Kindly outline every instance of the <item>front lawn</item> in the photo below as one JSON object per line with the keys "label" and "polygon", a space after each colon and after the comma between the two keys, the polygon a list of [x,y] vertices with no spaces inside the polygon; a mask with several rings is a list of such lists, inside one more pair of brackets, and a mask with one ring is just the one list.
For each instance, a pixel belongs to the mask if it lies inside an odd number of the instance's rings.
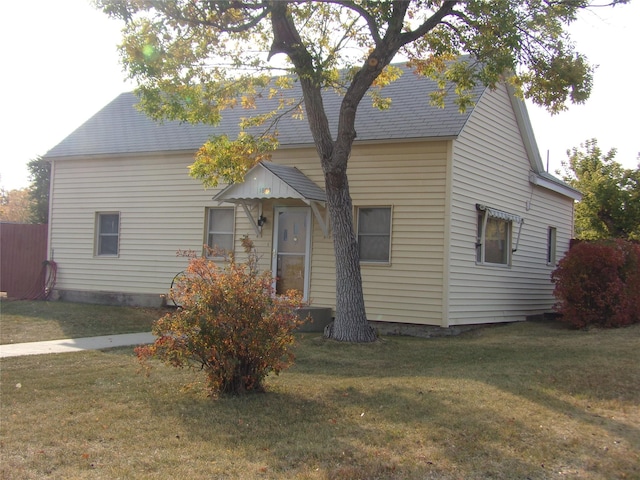
{"label": "front lawn", "polygon": [[[73,478],[102,479],[125,478],[147,479],[184,478],[231,479],[589,479],[640,478],[640,325],[618,330],[573,331],[547,323],[523,323],[477,330],[460,336],[430,339],[389,337],[371,345],[346,345],[323,340],[318,334],[298,335],[297,364],[279,376],[267,379],[268,394],[214,400],[204,397],[196,384],[202,373],[177,370],[157,364],[148,378],[141,374],[131,348],[1,359],[0,478],[7,479]],[[187,382],[196,382],[193,389],[180,389]]]}
{"label": "front lawn", "polygon": [[84,337],[125,333],[149,332],[153,322],[165,313],[165,310],[156,308],[140,308],[98,305],[64,302],[28,301],[17,301],[3,300],[0,304],[0,344],[5,344]]}

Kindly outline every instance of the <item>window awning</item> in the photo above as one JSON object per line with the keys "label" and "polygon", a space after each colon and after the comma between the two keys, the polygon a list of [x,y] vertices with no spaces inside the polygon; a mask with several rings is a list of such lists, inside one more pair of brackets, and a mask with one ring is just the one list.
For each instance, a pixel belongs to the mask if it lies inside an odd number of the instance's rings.
{"label": "window awning", "polygon": [[507,221],[520,224],[524,223],[523,218],[517,215],[483,205],[477,203],[476,206],[477,210],[487,212],[488,216]]}
{"label": "window awning", "polygon": [[328,237],[328,221],[320,213],[318,207],[324,207],[326,202],[326,195],[324,190],[303,173],[295,167],[280,165],[269,162],[260,162],[245,175],[244,182],[229,185],[213,197],[214,201],[234,203],[242,205],[257,234],[261,234],[261,228],[250,213],[249,205],[259,204],[258,218],[262,215],[261,209],[262,201],[278,199],[295,199],[303,202],[310,206],[325,236]]}

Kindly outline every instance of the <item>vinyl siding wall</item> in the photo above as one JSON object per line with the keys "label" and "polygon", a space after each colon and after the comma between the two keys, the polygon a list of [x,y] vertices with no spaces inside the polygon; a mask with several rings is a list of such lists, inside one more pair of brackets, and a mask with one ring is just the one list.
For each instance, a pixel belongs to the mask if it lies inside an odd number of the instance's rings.
{"label": "vinyl siding wall", "polygon": [[[199,182],[188,177],[187,167],[193,160],[191,154],[161,156],[155,155],[121,158],[56,160],[53,189],[50,257],[59,265],[57,286],[58,290],[113,292],[129,294],[166,294],[174,276],[185,268],[188,259],[176,256],[176,251],[190,249],[200,252],[205,241],[206,207],[218,206],[211,199],[218,190],[205,190]],[[388,265],[362,265],[362,274],[368,317],[373,320],[431,324],[440,324],[442,317],[444,238],[444,208],[447,149],[450,142],[412,142],[397,144],[355,146],[349,164],[350,185],[354,206],[392,206],[392,262]],[[335,263],[332,238],[326,238],[313,217],[310,299],[315,306],[335,306]],[[241,237],[246,233],[254,240],[262,268],[271,269],[273,213],[276,205],[304,205],[298,200],[272,200],[263,202],[263,214],[268,219],[261,236],[256,236],[241,207],[236,207],[235,244],[240,261],[242,257]],[[119,256],[95,256],[95,220],[97,212],[120,212]],[[324,182],[315,150],[307,149],[280,149],[273,157],[276,162],[297,167],[319,185],[323,186]]]}
{"label": "vinyl siding wall", "polygon": [[[216,190],[205,190],[200,183],[188,176],[187,166],[193,161],[191,155],[177,156],[141,156],[114,159],[56,160],[53,187],[50,257],[58,263],[57,289],[65,290],[119,292],[129,294],[166,294],[174,276],[185,268],[188,258],[176,256],[176,251],[191,249],[201,253],[205,239],[206,206],[215,206],[211,199]],[[95,220],[97,212],[119,212],[120,219],[119,253],[117,257],[95,256]],[[242,216],[236,215],[237,229],[244,228]]]}
{"label": "vinyl siding wall", "polygon": [[[444,215],[446,161],[448,142],[407,142],[394,144],[355,145],[349,161],[348,176],[354,208],[372,206],[392,206],[391,264],[387,265],[361,264],[367,316],[370,320],[439,325],[442,320]],[[313,227],[310,292],[310,299],[314,305],[335,307],[335,262],[332,238],[325,238],[314,217]],[[281,164],[295,166],[319,185],[325,185],[314,149],[282,149],[273,159]],[[271,221],[268,222],[258,243],[264,251],[271,251]],[[273,206],[292,202],[273,201],[264,203],[265,215],[270,221],[273,217]]]}
{"label": "vinyl siding wall", "polygon": [[[557,260],[567,251],[573,228],[572,222],[573,200],[530,183],[529,176],[531,169],[506,90],[501,86],[494,92],[487,90],[454,145],[453,179],[451,193],[451,235],[450,248],[448,325],[525,320],[525,316],[549,312],[554,302],[550,277],[554,265],[547,265],[547,234],[549,226],[557,228]],[[476,249],[477,219],[476,202],[523,217],[524,221],[517,252],[513,253],[511,267],[476,265]],[[513,223],[513,241],[515,245],[519,225]]]}

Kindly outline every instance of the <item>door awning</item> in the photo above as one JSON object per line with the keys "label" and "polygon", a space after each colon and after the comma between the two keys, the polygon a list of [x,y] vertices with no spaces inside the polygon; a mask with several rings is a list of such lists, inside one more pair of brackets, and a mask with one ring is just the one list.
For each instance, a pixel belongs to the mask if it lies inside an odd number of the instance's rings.
{"label": "door awning", "polygon": [[280,165],[269,162],[260,162],[245,174],[244,182],[229,185],[213,197],[214,201],[234,203],[242,205],[257,234],[261,234],[261,222],[262,212],[258,211],[258,222],[254,219],[249,210],[249,205],[258,204],[260,211],[263,200],[288,199],[294,199],[302,201],[311,207],[316,218],[326,238],[328,234],[328,224],[327,219],[321,216],[318,207],[324,207],[326,202],[326,195],[324,190],[303,173],[295,167]]}

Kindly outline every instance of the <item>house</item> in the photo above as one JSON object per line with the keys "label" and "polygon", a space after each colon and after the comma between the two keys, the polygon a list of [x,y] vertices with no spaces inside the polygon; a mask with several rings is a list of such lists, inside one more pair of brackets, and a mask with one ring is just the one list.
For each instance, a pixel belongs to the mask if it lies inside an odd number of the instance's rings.
{"label": "house", "polygon": [[[361,104],[356,122],[357,136],[348,169],[358,239],[367,315],[371,321],[442,326],[518,321],[550,310],[554,302],[550,273],[569,245],[573,230],[573,204],[581,194],[544,171],[524,104],[505,86],[475,88],[476,105],[461,114],[450,98],[443,109],[430,106],[429,97],[436,84],[407,70],[401,78],[382,91],[393,100],[390,110],[376,110],[366,98]],[[215,127],[174,122],[155,123],[134,108],[136,97],[128,92],[119,96],[45,155],[52,163],[49,259],[58,263],[56,297],[68,300],[155,306],[166,295],[175,275],[185,269],[186,259],[175,254],[179,250],[203,251],[203,243],[241,252],[240,240],[246,233],[255,241],[262,268],[273,270],[279,291],[298,287],[313,306],[335,307],[334,255],[330,224],[324,204],[323,175],[306,121],[286,117],[279,125],[280,147],[269,161],[255,166],[241,183],[208,190],[187,174],[195,152],[212,134],[238,135],[238,120],[248,112],[240,108],[225,110],[221,124]],[[340,97],[328,91],[324,100],[335,130]]]}

